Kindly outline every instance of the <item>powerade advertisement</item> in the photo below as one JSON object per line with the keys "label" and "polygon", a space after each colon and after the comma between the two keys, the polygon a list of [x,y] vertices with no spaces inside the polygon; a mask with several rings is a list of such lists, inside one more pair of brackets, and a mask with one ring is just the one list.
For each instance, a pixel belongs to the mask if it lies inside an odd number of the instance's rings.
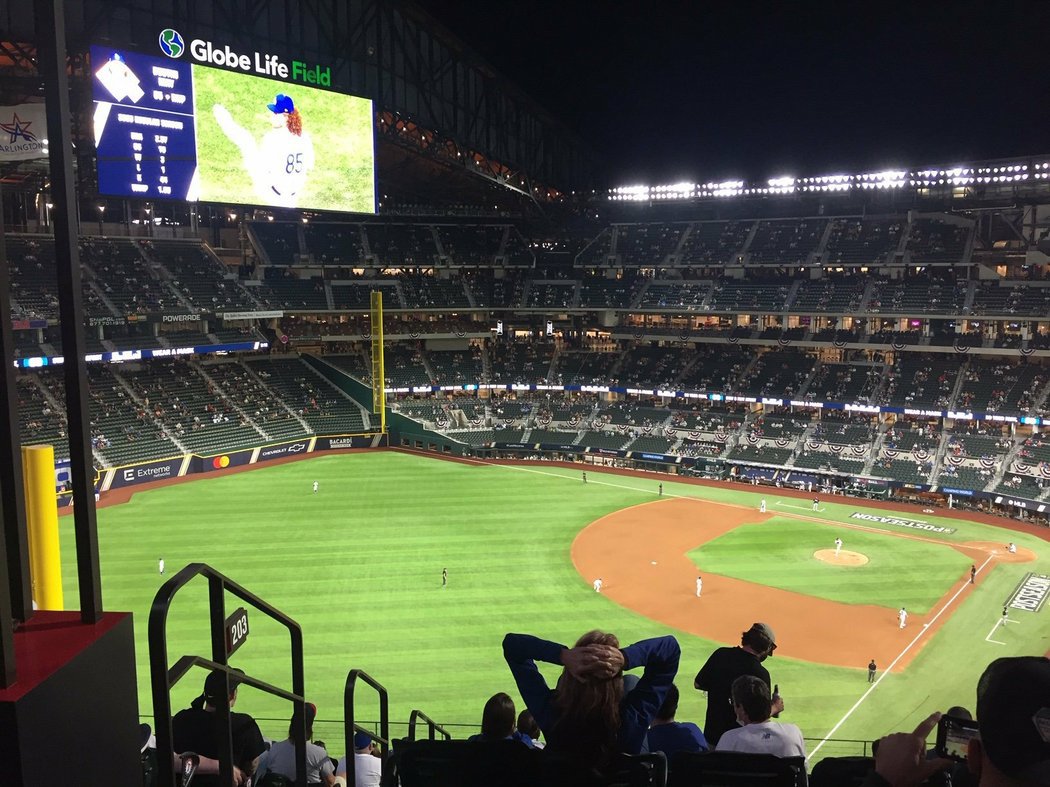
{"label": "powerade advertisement", "polygon": [[[93,120],[100,193],[114,196],[218,202],[371,214],[376,212],[372,101],[312,86],[330,84],[329,70],[295,61],[287,65],[271,55],[237,52],[195,38],[188,46],[177,31],[167,29],[160,34],[156,56],[102,46],[90,47],[94,109]],[[296,80],[291,82],[272,79],[270,75]]]}

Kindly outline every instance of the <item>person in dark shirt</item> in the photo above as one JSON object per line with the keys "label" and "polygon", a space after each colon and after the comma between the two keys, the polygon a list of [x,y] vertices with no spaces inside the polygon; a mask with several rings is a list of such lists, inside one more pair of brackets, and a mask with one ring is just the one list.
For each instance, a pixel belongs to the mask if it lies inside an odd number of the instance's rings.
{"label": "person in dark shirt", "polygon": [[[777,647],[772,629],[766,623],[755,623],[749,630],[743,633],[740,647],[725,647],[715,650],[698,672],[694,681],[694,688],[707,692],[707,709],[704,730],[704,735],[711,746],[716,747],[719,739],[725,731],[739,726],[731,699],[731,687],[734,680],[743,675],[752,675],[771,685],[769,671],[761,664]],[[783,700],[777,695],[774,699],[773,714],[777,714],[783,710]]]}
{"label": "person in dark shirt", "polygon": [[[208,758],[219,760],[220,742],[222,738],[221,717],[216,711],[217,705],[221,702],[225,689],[223,672],[217,670],[210,673],[205,681],[203,694],[194,701],[190,708],[179,711],[172,720],[173,747],[176,753],[191,751]],[[231,711],[237,697],[237,678],[232,674],[229,679],[229,697],[233,760],[235,781],[240,784],[255,771],[259,758],[267,748],[258,725],[250,715]],[[221,787],[219,775],[197,774],[192,782],[198,787]]]}
{"label": "person in dark shirt", "polygon": [[672,683],[663,704],[651,724],[647,738],[650,752],[662,751],[669,759],[677,752],[699,752],[708,750],[709,746],[703,733],[695,723],[675,721],[680,694],[676,685]]}

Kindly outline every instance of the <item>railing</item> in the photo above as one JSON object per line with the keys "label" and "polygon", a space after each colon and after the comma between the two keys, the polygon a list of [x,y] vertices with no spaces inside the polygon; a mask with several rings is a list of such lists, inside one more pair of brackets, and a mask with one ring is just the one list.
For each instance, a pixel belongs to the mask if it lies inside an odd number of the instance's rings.
{"label": "railing", "polygon": [[[347,769],[347,784],[356,784],[356,770],[354,737],[357,732],[365,732],[381,745],[381,758],[382,780],[386,780],[390,753],[389,712],[389,702],[387,690],[373,678],[360,669],[353,669],[348,673],[344,690],[344,717],[345,723],[344,734]],[[379,736],[355,723],[354,695],[358,679],[372,688],[378,694],[380,705]]]}
{"label": "railing", "polygon": [[[176,787],[174,763],[169,753],[173,751],[170,689],[195,665],[225,674],[226,690],[215,711],[222,723],[218,762],[220,780],[225,784],[233,784],[232,734],[230,725],[229,678],[233,670],[229,668],[225,626],[225,593],[229,592],[288,629],[291,651],[292,691],[288,692],[240,672],[236,673],[236,681],[292,702],[303,724],[294,734],[297,787],[306,787],[306,722],[304,688],[303,638],[301,628],[294,620],[202,562],[188,565],[161,586],[154,599],[150,612],[148,630],[151,687],[154,712],[154,725],[158,754],[158,787]],[[209,595],[209,625],[212,647],[212,659],[191,655],[182,656],[170,669],[168,663],[166,624],[171,601],[180,589],[197,576],[207,578]]]}
{"label": "railing", "polygon": [[446,741],[452,738],[451,733],[443,726],[438,724],[420,710],[412,710],[408,726],[408,738],[412,741],[416,740],[415,734],[417,719],[426,723],[428,730],[428,740],[435,740],[435,734],[440,733]]}

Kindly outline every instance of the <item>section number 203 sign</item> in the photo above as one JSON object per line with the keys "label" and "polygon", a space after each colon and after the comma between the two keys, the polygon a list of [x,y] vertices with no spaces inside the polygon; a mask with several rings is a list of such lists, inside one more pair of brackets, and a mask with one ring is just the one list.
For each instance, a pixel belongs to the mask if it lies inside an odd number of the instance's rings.
{"label": "section number 203 sign", "polygon": [[241,607],[228,617],[225,623],[226,641],[227,656],[233,654],[244,642],[247,638],[249,633],[248,617],[245,609]]}

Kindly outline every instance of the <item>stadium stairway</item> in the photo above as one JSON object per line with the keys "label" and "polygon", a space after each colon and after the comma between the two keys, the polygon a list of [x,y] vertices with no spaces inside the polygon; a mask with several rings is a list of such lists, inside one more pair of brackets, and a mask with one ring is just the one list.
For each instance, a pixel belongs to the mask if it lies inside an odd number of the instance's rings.
{"label": "stadium stairway", "polygon": [[[946,429],[942,429],[934,459],[934,465],[928,480],[931,485],[937,484],[943,468],[944,461],[947,451],[947,445],[951,437],[951,433]],[[960,374],[957,389],[960,387],[963,381],[963,374]]]}
{"label": "stadium stairway", "polygon": [[890,425],[884,422],[879,424],[878,431],[875,438],[872,442],[870,452],[866,460],[862,470],[862,475],[870,476],[875,462],[884,443],[886,434],[889,431]]}
{"label": "stadium stairway", "polygon": [[[132,402],[141,407],[148,413],[149,409],[137,394],[133,386],[119,373],[115,367],[111,367],[110,372],[115,381],[126,391]],[[159,428],[167,438],[183,453],[191,453],[187,446],[180,441],[176,437],[167,427],[153,419]]]}
{"label": "stadium stairway", "polygon": [[245,419],[246,423],[264,439],[269,440],[270,436],[240,407],[238,403],[231,398],[226,391],[225,387],[206,372],[202,364],[194,360],[189,360],[189,366],[194,369],[201,378],[213,388],[216,394],[227,402],[241,417]]}
{"label": "stadium stairway", "polygon": [[274,390],[247,364],[241,362],[237,364],[254,380],[262,387],[270,391],[275,399],[290,416],[300,424],[306,434],[311,434],[315,433],[309,425],[287,402],[285,398],[279,392]]}

